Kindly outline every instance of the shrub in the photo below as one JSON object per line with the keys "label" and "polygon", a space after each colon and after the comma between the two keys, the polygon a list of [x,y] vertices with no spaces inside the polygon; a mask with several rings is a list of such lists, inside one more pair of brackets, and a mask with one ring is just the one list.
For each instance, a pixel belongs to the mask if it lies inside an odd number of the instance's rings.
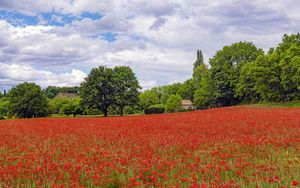
{"label": "shrub", "polygon": [[147,108],[144,110],[145,115],[146,114],[160,114],[164,113],[165,109],[161,107],[154,107],[150,108],[151,107]]}
{"label": "shrub", "polygon": [[176,112],[180,111],[181,107],[181,96],[179,95],[170,95],[170,96],[167,101],[166,106],[166,111],[169,112]]}

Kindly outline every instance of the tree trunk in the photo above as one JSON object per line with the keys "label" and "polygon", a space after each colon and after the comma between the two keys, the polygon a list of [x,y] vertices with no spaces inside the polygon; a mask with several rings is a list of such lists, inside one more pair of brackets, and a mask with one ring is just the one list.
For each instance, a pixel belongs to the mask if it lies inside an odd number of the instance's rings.
{"label": "tree trunk", "polygon": [[123,113],[124,107],[120,107],[120,116],[123,116]]}
{"label": "tree trunk", "polygon": [[107,117],[108,116],[108,112],[107,108],[105,109],[104,110],[104,117]]}

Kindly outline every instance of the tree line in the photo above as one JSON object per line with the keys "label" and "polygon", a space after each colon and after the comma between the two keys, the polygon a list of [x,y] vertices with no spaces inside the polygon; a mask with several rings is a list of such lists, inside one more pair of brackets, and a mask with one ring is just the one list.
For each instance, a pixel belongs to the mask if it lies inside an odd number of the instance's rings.
{"label": "tree line", "polygon": [[177,95],[184,99],[190,99],[198,109],[202,109],[240,104],[246,104],[255,103],[263,101],[270,102],[286,102],[296,100],[300,100],[300,35],[299,34],[284,35],[281,42],[276,48],[272,48],[266,53],[261,49],[257,48],[252,42],[240,42],[224,47],[220,50],[210,59],[208,66],[204,62],[202,53],[199,49],[197,52],[197,58],[194,64],[193,71],[193,77],[182,83],[177,83],[170,85],[157,87],[147,90],[140,95],[141,103],[144,107],[160,104],[167,105],[167,99],[172,95]]}
{"label": "tree line", "polygon": [[[18,117],[22,118],[43,117],[52,114],[62,114],[69,115],[73,114],[74,116],[78,114],[93,115],[104,114],[102,115],[107,116],[109,111],[113,114],[118,114],[123,115],[125,109],[127,113],[132,113],[130,108],[138,103],[138,98],[140,86],[136,77],[131,68],[127,66],[118,66],[113,68],[109,68],[104,66],[100,66],[92,69],[90,73],[80,85],[79,87],[60,87],[50,86],[43,90],[38,84],[25,82],[14,87],[8,92],[7,96],[0,95],[0,118],[9,117]],[[79,94],[76,98],[61,97],[57,98],[55,96],[59,93],[68,93]]]}
{"label": "tree line", "polygon": [[[198,109],[235,105],[242,103],[248,104],[262,101],[277,102],[281,101],[286,102],[294,100],[300,100],[300,34],[284,35],[281,42],[274,48],[270,48],[267,53],[260,49],[250,42],[240,42],[225,46],[209,59],[208,65],[204,63],[202,51],[198,50],[196,61],[194,62],[192,78],[180,83],[157,87],[141,92],[139,84],[131,68],[127,66],[119,66],[112,68],[102,66],[92,69],[90,73],[81,84],[79,87],[60,87],[50,86],[43,90],[37,85],[33,83],[22,83],[11,89],[5,96],[0,93],[0,118],[4,116],[31,117],[41,117],[52,113],[73,114],[102,114],[106,116],[109,114],[121,114],[140,113],[147,108],[162,108],[169,112],[182,111],[180,101],[183,99],[190,99]],[[60,92],[79,94],[77,98],[73,99],[53,98]]]}

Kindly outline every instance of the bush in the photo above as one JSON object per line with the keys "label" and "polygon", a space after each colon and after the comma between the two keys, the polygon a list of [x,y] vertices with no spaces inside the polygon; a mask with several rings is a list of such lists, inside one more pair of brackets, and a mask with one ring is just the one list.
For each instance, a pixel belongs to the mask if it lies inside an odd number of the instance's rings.
{"label": "bush", "polygon": [[170,96],[167,101],[166,106],[166,111],[169,112],[176,112],[180,111],[181,107],[181,96],[179,95],[170,95]]}
{"label": "bush", "polygon": [[151,107],[147,108],[144,110],[145,115],[146,114],[160,114],[164,113],[165,109],[160,107],[156,107],[150,108]]}
{"label": "bush", "polygon": [[165,110],[165,105],[163,104],[154,104],[156,105],[152,105],[147,108],[164,108]]}

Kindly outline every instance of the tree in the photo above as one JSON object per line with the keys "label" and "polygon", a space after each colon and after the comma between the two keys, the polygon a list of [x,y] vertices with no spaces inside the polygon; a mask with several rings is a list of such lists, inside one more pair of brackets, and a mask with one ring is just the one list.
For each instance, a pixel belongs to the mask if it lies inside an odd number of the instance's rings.
{"label": "tree", "polygon": [[136,78],[133,72],[130,67],[124,66],[120,66],[113,68],[108,68],[104,66],[100,66],[92,69],[90,73],[80,85],[80,95],[82,99],[82,104],[90,109],[96,108],[103,112],[106,117],[108,114],[108,110],[112,105],[120,107],[121,115],[123,115],[123,107],[137,104],[138,100],[138,90],[140,87]]}
{"label": "tree", "polygon": [[75,117],[76,115],[84,113],[83,112],[83,108],[82,110],[80,103],[81,105],[81,99],[79,98],[72,98],[74,99],[69,99],[67,103],[62,105],[61,110],[62,113],[66,115],[71,115],[71,114]]}
{"label": "tree", "polygon": [[204,62],[203,55],[201,50],[197,50],[197,57],[196,61],[193,66],[193,78],[194,78],[197,71],[196,70],[198,66],[199,68],[199,66],[204,64]]}
{"label": "tree", "polygon": [[195,106],[199,109],[201,109],[208,108],[208,107],[214,99],[213,92],[212,82],[210,74],[212,73],[208,71],[205,73],[204,73],[199,85],[198,89],[195,92],[194,96],[194,100],[193,102]]}
{"label": "tree", "polygon": [[193,100],[194,96],[195,89],[194,84],[194,83],[193,79],[189,79],[187,80],[182,84],[181,85],[179,89],[176,93],[177,94],[181,96],[182,96],[183,99],[186,99]]}
{"label": "tree", "polygon": [[160,97],[159,99],[160,93],[155,89],[150,89],[152,90],[147,90],[140,94],[139,97],[139,102],[142,109],[144,109],[152,105],[158,104],[162,104],[161,103]]}
{"label": "tree", "polygon": [[42,91],[40,86],[39,86],[34,83],[30,83],[24,82],[11,89],[9,93],[9,98],[10,108],[11,112],[19,117],[23,118],[42,117],[47,115],[47,110],[48,112],[47,105],[47,99],[45,95]]}
{"label": "tree", "polygon": [[138,103],[138,99],[139,93],[138,89],[142,89],[140,87],[137,79],[131,68],[127,66],[118,66],[113,69],[115,82],[116,82],[115,101],[115,105],[119,107],[120,111],[120,115],[123,116],[123,113],[124,107],[136,105]]}
{"label": "tree", "polygon": [[3,119],[8,115],[9,111],[9,101],[7,97],[1,97],[0,100],[0,119]]}
{"label": "tree", "polygon": [[175,95],[171,94],[166,103],[166,111],[169,112],[178,112],[181,108],[181,96],[179,95]]}
{"label": "tree", "polygon": [[244,65],[241,72],[241,77],[237,89],[237,95],[243,96],[246,102],[255,102],[259,100],[268,101],[280,101],[284,99],[283,87],[280,82],[280,76],[281,72],[280,70],[279,63],[274,60],[276,53],[271,53],[273,54],[259,56],[254,62],[250,62]]}
{"label": "tree", "polygon": [[193,78],[193,84],[195,88],[199,88],[200,87],[200,83],[205,74],[208,72],[208,69],[206,65],[204,64],[199,65],[194,71]]}
{"label": "tree", "polygon": [[248,42],[238,42],[240,43],[235,43],[230,46],[226,46],[221,50],[216,53],[214,57],[210,59],[210,63],[211,67],[210,72],[213,88],[213,95],[217,103],[223,103],[223,105],[230,105],[236,102],[237,98],[235,97],[235,93],[238,82],[240,75],[240,70],[242,66],[248,62],[255,61],[259,55],[263,55],[263,51],[261,49],[257,49],[252,43]]}
{"label": "tree", "polygon": [[300,99],[300,33],[293,35],[284,35],[282,41],[278,46],[275,51],[277,59],[273,60],[279,62],[279,65],[281,69],[281,76],[280,74],[281,83],[284,89],[285,97],[288,101]]}
{"label": "tree", "polygon": [[62,97],[63,98],[57,98],[49,99],[48,102],[49,112],[52,114],[59,114],[61,110],[62,106],[65,106],[63,105],[68,104],[71,99]]}
{"label": "tree", "polygon": [[96,108],[103,112],[105,117],[106,116],[108,115],[108,109],[115,101],[115,83],[114,79],[113,70],[112,68],[108,68],[104,66],[100,66],[92,69],[90,73],[81,84],[80,87],[80,95],[82,99],[82,103],[88,108]]}
{"label": "tree", "polygon": [[256,92],[255,88],[257,81],[257,77],[256,73],[258,72],[258,67],[256,62],[247,62],[241,69],[240,78],[238,83],[235,95],[237,97],[243,98],[243,101],[247,103],[251,103],[258,102],[260,99],[260,95]]}

